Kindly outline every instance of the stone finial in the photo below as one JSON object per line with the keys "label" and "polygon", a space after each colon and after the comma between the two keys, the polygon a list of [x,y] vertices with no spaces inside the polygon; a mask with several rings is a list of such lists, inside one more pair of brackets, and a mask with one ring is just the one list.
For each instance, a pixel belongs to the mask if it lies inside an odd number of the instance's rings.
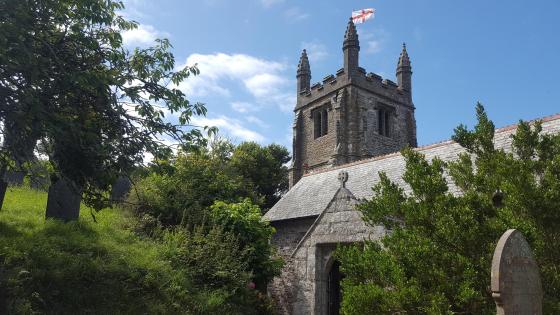
{"label": "stone finial", "polygon": [[534,315],[542,315],[542,302],[543,296],[542,287],[537,264],[533,257],[531,249],[529,245],[521,233],[513,228],[505,232],[499,240],[495,250],[492,262],[491,277],[491,284],[492,296],[495,301],[497,308],[497,315],[529,314]]}
{"label": "stone finial", "polygon": [[406,47],[406,43],[403,42],[402,50],[400,56],[399,55],[398,66],[396,67],[406,67],[406,66],[410,67],[410,59],[407,52]]}
{"label": "stone finial", "polygon": [[299,62],[296,76],[297,80],[297,88],[298,96],[299,98],[299,93],[304,92],[310,90],[311,74],[309,62],[306,50],[303,49]]}
{"label": "stone finial", "polygon": [[306,50],[307,49],[303,49],[300,58],[298,65],[297,73],[298,75],[303,74],[310,74],[310,66]]}
{"label": "stone finial", "polygon": [[406,49],[406,45],[407,44],[403,43],[402,50],[398,62],[396,72],[397,80],[397,84],[400,89],[407,91],[411,93],[412,85],[411,77],[412,73],[411,63]]}
{"label": "stone finial", "polygon": [[344,37],[343,46],[344,61],[343,64],[344,64],[343,68],[347,75],[352,76],[361,76],[361,71],[359,65],[359,51],[360,49],[357,31],[355,25],[350,17]]}
{"label": "stone finial", "polygon": [[357,46],[359,49],[359,40],[356,28],[352,18],[350,18],[347,27],[344,37],[344,40],[343,49],[347,47],[348,46]]}
{"label": "stone finial", "polygon": [[338,175],[338,179],[341,185],[341,188],[345,188],[345,185],[348,180],[348,172],[346,171],[340,171]]}

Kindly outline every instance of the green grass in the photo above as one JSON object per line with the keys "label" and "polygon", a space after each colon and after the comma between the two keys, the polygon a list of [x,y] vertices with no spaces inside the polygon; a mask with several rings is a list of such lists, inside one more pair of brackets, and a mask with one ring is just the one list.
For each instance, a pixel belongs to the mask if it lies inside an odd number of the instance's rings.
{"label": "green grass", "polygon": [[180,270],[176,270],[163,258],[165,250],[173,250],[153,240],[139,237],[129,229],[134,222],[119,209],[104,209],[96,214],[96,224],[87,207],[82,206],[78,222],[64,223],[53,220],[44,220],[47,193],[19,187],[8,189],[3,208],[0,212],[0,313],[30,314],[35,313],[67,314],[180,313],[187,311],[180,307],[187,294],[184,288],[189,286]]}

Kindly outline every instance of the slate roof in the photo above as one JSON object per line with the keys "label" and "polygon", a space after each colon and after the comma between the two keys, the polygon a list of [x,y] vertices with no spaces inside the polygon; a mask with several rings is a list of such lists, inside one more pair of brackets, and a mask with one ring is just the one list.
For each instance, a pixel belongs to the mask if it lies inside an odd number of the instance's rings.
{"label": "slate roof", "polygon": [[[402,179],[405,165],[404,159],[399,152],[386,155],[372,158],[331,168],[313,173],[307,174],[299,181],[265,214],[264,218],[270,221],[276,221],[316,216],[320,214],[327,206],[340,186],[338,179],[339,172],[343,170],[348,172],[348,180],[345,187],[352,192],[357,199],[369,198],[373,195],[371,187],[379,181],[378,171],[384,171],[391,180],[401,186],[408,192],[409,188]],[[453,141],[446,141],[422,147],[416,149],[430,159],[436,156],[447,161],[455,159],[459,153],[464,152],[463,148]],[[496,147],[507,149],[511,147],[511,134],[515,131],[517,124],[497,129],[494,140]],[[543,122],[543,133],[560,133],[560,114],[539,119]],[[450,182],[450,191],[457,192],[457,188]]]}

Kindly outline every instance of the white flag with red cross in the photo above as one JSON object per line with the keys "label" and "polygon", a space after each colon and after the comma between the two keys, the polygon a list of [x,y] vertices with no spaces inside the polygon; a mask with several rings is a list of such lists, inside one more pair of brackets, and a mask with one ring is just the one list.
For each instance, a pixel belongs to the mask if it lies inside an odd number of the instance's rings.
{"label": "white flag with red cross", "polygon": [[366,9],[358,10],[352,12],[352,19],[355,25],[356,24],[360,24],[371,18],[374,18],[375,11],[376,10],[372,8],[368,8]]}

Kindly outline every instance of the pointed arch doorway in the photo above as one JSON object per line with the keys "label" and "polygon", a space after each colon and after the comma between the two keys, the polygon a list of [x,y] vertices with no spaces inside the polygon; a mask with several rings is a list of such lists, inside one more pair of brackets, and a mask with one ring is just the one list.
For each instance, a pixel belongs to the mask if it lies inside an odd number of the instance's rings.
{"label": "pointed arch doorway", "polygon": [[345,276],[340,272],[340,263],[338,260],[334,260],[328,273],[327,282],[327,315],[339,315],[342,300],[341,281]]}

